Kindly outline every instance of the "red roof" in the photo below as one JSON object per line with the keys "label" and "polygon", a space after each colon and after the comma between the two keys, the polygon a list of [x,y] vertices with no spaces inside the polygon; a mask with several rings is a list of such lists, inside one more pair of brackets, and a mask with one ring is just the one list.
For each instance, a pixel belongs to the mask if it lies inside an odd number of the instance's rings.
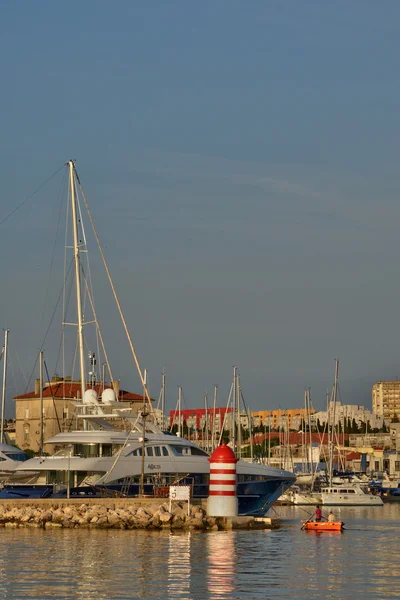
{"label": "red roof", "polygon": [[[54,382],[43,388],[43,398],[64,398],[78,400],[76,399],[81,399],[81,382],[68,382],[60,381],[58,382]],[[143,401],[143,395],[133,393],[120,389],[118,399],[122,401],[130,401],[135,402]],[[41,393],[37,394],[33,391],[12,398],[15,400],[26,399],[39,399]],[[87,385],[86,389],[94,389],[100,397],[104,387],[100,384],[93,386]],[[111,389],[107,385],[105,389]]]}

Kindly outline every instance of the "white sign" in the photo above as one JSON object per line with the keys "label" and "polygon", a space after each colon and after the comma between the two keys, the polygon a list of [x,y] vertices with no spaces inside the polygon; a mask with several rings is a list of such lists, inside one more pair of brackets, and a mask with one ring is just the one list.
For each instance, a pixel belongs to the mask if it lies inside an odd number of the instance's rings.
{"label": "white sign", "polygon": [[190,499],[190,486],[170,486],[169,490],[170,492],[170,499],[174,501],[189,501]]}
{"label": "white sign", "polygon": [[172,506],[172,501],[188,501],[188,516],[190,513],[190,486],[169,486],[170,500],[170,513]]}

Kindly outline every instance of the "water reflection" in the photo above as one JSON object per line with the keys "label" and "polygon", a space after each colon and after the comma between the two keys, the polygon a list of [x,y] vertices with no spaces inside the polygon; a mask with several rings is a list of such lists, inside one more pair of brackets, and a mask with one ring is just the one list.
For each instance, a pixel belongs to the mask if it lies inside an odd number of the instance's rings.
{"label": "water reflection", "polygon": [[191,563],[191,532],[178,532],[180,533],[171,532],[169,535],[168,558],[168,598],[174,599],[179,598],[183,600],[191,600],[190,589]]}
{"label": "water reflection", "polygon": [[237,559],[235,541],[237,535],[233,532],[215,532],[207,534],[208,570],[208,591],[212,594],[212,598],[224,598],[235,590],[236,586],[236,569],[235,567]]}
{"label": "water reflection", "polygon": [[348,524],[344,534],[328,533],[317,535],[300,530],[303,513],[290,508],[280,511],[284,526],[279,531],[248,531],[203,533],[135,531],[0,529],[0,600],[32,599],[79,600],[133,599],[159,600],[164,598],[180,600],[229,600],[304,599],[352,600],[359,597],[367,600],[381,598],[400,599],[400,570],[398,564],[398,523],[400,519],[400,505],[373,509],[344,509],[339,516]]}

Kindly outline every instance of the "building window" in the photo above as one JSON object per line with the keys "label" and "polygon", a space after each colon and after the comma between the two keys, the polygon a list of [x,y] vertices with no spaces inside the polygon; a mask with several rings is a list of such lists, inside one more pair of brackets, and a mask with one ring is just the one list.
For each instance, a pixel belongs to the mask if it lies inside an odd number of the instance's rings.
{"label": "building window", "polygon": [[29,419],[29,408],[26,408],[25,411],[25,419]]}
{"label": "building window", "polygon": [[29,440],[29,425],[25,425],[24,428],[24,442],[30,441]]}
{"label": "building window", "polygon": [[68,408],[63,408],[63,419],[68,419]]}
{"label": "building window", "polygon": [[375,471],[379,471],[379,461],[375,461]]}
{"label": "building window", "polygon": [[395,461],[395,471],[400,471],[400,461]]}

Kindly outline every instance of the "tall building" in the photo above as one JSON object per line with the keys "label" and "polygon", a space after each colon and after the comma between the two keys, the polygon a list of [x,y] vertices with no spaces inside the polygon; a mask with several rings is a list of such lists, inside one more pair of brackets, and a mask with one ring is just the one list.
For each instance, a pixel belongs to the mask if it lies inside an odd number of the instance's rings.
{"label": "tall building", "polygon": [[385,418],[383,419],[392,420],[398,418],[400,419],[400,380],[395,381],[381,381],[374,384],[372,388],[372,412]]}

